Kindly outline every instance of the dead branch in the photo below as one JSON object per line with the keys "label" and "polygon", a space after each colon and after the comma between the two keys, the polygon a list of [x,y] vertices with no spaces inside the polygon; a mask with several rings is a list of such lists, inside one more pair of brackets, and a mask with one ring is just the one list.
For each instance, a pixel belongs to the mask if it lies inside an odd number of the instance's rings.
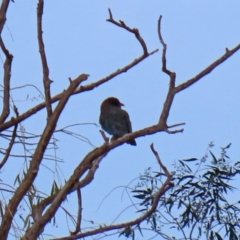
{"label": "dead branch", "polygon": [[189,87],[201,79],[212,71],[218,66],[228,59],[230,57],[240,49],[240,44],[238,44],[238,45],[231,50],[230,51],[227,47],[225,54],[224,54],[211,64],[194,77],[177,86],[175,89],[175,93],[177,93]]}
{"label": "dead branch", "polygon": [[137,39],[142,47],[143,51],[143,55],[149,55],[145,41],[143,39],[140,34],[138,29],[136,28],[131,28],[124,23],[125,22],[121,20],[120,19],[118,23],[117,21],[113,19],[112,13],[110,9],[111,8],[108,8],[109,14],[109,19],[106,20],[108,21],[134,34]]}
{"label": "dead branch", "polygon": [[[170,82],[168,91],[166,99],[164,103],[162,111],[159,119],[158,126],[168,128],[167,124],[167,120],[175,95],[179,92],[189,87],[201,79],[206,75],[208,74],[214,69],[230,57],[236,52],[240,49],[240,44],[239,44],[231,50],[227,49],[226,48],[226,53],[215,61],[202,71],[194,77],[175,87],[176,74],[173,72],[167,69],[166,62],[166,56],[167,46],[164,41],[161,32],[161,22],[162,16],[160,16],[158,22],[158,34],[160,42],[161,43],[163,47],[162,56],[162,71],[167,74],[170,78]],[[166,130],[166,132],[171,133],[176,133],[176,131],[172,131]]]}
{"label": "dead branch", "polygon": [[49,119],[52,114],[51,98],[50,89],[50,85],[52,82],[49,77],[49,70],[47,62],[47,60],[45,52],[44,44],[42,36],[43,31],[42,28],[42,17],[43,13],[44,1],[43,0],[39,0],[37,10],[37,26],[39,50],[41,58],[42,63],[43,75],[43,80],[45,95],[45,99],[47,112],[48,118]]}

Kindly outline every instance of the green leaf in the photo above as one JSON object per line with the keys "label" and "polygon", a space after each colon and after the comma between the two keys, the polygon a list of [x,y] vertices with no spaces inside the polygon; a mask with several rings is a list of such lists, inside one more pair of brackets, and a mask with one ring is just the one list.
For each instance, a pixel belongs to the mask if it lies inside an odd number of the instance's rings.
{"label": "green leaf", "polygon": [[213,153],[209,150],[209,151],[213,158],[215,164],[218,162],[217,159]]}
{"label": "green leaf", "polygon": [[187,159],[182,159],[182,161],[189,162],[199,160],[196,158],[191,158]]}
{"label": "green leaf", "polygon": [[137,227],[139,231],[143,238],[142,230],[141,232],[140,222],[137,226]]}

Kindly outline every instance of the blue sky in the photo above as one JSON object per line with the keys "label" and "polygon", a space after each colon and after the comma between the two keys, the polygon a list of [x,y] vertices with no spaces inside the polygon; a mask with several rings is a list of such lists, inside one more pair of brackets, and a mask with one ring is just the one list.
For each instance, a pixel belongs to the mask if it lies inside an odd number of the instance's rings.
{"label": "blue sky", "polygon": [[[157,48],[160,50],[133,68],[92,91],[73,96],[70,100],[59,121],[57,129],[76,123],[98,123],[101,101],[110,96],[115,96],[123,102],[131,118],[133,130],[137,130],[157,123],[168,88],[168,78],[161,70],[161,47],[157,34],[157,22],[159,15],[163,15],[162,24],[162,35],[168,46],[167,57],[167,67],[177,73],[177,85],[194,76],[223,54],[226,48],[233,49],[240,41],[240,1],[125,1],[60,1],[52,0],[45,3],[43,19],[44,40],[51,78],[54,82],[51,86],[52,96],[68,87],[68,77],[74,78],[83,73],[91,74],[86,84],[97,81],[129,63],[141,55],[141,47],[133,35],[106,21],[108,17],[108,8],[111,8],[115,20],[123,20],[128,26],[138,28],[150,51]],[[240,115],[239,107],[240,99],[240,52],[237,53],[197,83],[176,96],[168,120],[168,125],[186,122],[183,133],[172,135],[161,133],[137,139],[137,147],[123,145],[111,152],[102,162],[96,174],[93,182],[82,190],[83,198],[83,218],[98,223],[110,223],[130,203],[126,194],[121,198],[123,189],[116,190],[106,199],[97,211],[98,206],[106,195],[117,186],[125,186],[142,173],[148,167],[158,170],[159,168],[149,146],[153,142],[163,161],[170,171],[173,170],[173,163],[178,159],[192,157],[201,157],[211,140],[216,144],[215,151],[231,142],[233,143],[229,151],[232,160],[239,160],[240,128],[239,129]],[[42,92],[42,73],[36,35],[36,1],[16,1],[9,6],[7,25],[3,33],[3,38],[9,50],[14,56],[11,85],[13,87],[34,83]],[[85,155],[92,149],[91,145],[62,134],[55,134],[59,148],[55,154],[65,161],[59,165],[66,179]],[[41,102],[38,92],[32,87],[12,91],[12,96],[21,113]],[[49,192],[55,175],[48,168],[55,170],[55,162],[45,161],[35,182],[41,191]],[[84,125],[70,129],[89,139],[96,147],[102,144],[103,140],[99,132],[100,128],[93,125]],[[45,124],[46,114],[44,110],[22,123],[28,132],[41,133]],[[12,184],[15,175],[9,176],[9,170],[18,172],[22,169],[23,161],[14,159],[5,166],[1,179]],[[64,216],[59,212],[57,222],[60,227],[56,228],[56,236],[67,235]],[[72,212],[76,213],[75,196],[70,196],[66,204]],[[133,219],[134,209],[120,216],[119,221]],[[21,151],[17,147],[14,151]],[[53,150],[48,153],[54,154]]]}

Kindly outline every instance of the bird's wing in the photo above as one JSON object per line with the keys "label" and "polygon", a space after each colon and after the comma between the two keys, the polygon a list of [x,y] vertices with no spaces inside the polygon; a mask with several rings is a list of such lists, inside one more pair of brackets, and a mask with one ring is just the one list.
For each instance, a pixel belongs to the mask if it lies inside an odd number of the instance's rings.
{"label": "bird's wing", "polygon": [[131,133],[132,131],[131,120],[130,122],[129,114],[124,110],[122,110],[124,119],[124,121],[127,127],[128,133]]}

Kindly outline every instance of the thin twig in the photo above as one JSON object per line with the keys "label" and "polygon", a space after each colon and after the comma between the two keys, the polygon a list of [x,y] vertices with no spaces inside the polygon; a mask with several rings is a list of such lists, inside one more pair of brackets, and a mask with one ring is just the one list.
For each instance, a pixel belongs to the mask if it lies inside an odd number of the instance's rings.
{"label": "thin twig", "polygon": [[5,152],[4,157],[0,164],[0,169],[2,168],[7,161],[8,158],[10,154],[12,148],[15,141],[16,135],[18,125],[17,123],[14,127],[13,134],[12,132],[12,137],[8,147]]}
{"label": "thin twig", "polygon": [[154,148],[153,142],[150,146],[150,147],[158,162],[160,166],[163,170],[167,177],[168,178],[170,178],[171,180],[172,176],[169,172],[168,170],[163,164],[160,158],[158,153]]}

